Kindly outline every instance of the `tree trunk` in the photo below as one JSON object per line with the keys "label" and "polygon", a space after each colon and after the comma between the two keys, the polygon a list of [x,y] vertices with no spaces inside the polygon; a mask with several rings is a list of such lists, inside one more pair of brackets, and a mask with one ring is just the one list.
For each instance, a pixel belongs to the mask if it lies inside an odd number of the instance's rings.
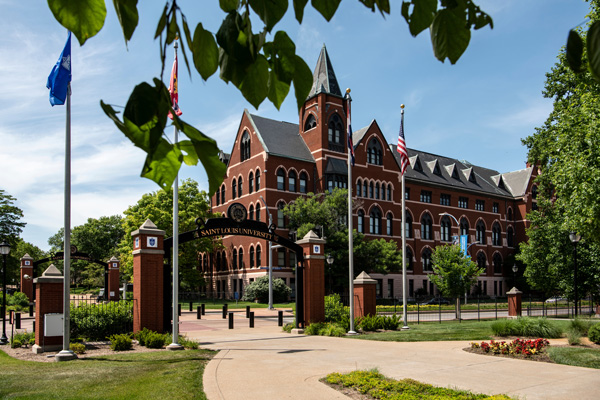
{"label": "tree trunk", "polygon": [[457,296],[456,299],[455,308],[456,320],[460,321],[461,319],[461,313],[460,300],[460,296]]}

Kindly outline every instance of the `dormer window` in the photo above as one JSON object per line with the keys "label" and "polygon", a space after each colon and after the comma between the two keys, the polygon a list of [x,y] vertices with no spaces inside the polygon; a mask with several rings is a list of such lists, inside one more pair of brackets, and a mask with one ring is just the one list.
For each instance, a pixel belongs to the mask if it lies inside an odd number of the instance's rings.
{"label": "dormer window", "polygon": [[376,165],[382,165],[382,148],[380,142],[374,138],[368,142],[367,151],[368,163]]}
{"label": "dormer window", "polygon": [[340,152],[344,152],[343,133],[343,126],[344,126],[340,117],[338,114],[334,114],[330,119],[328,123],[328,133],[329,149],[335,151]]}
{"label": "dormer window", "polygon": [[244,161],[250,158],[250,136],[248,132],[249,131],[244,131],[244,132],[241,139],[240,146],[240,153],[241,161]]}

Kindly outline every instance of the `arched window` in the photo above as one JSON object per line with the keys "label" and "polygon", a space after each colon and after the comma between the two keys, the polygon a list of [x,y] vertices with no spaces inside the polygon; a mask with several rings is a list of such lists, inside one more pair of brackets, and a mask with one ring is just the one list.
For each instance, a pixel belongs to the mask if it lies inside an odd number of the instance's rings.
{"label": "arched window", "polygon": [[391,185],[390,183],[387,187],[387,199],[388,201],[392,201],[392,194],[391,190],[392,191]]}
{"label": "arched window", "polygon": [[277,189],[282,191],[285,190],[285,171],[281,168],[277,170]]}
{"label": "arched window", "polygon": [[255,251],[253,246],[251,246],[249,252],[250,268],[254,268],[255,266],[255,261],[254,257],[255,255]]}
{"label": "arched window", "polygon": [[513,247],[514,245],[514,231],[512,227],[509,227],[507,230],[507,246],[509,247]]}
{"label": "arched window", "polygon": [[248,186],[249,194],[254,192],[254,176],[253,172],[250,172],[249,177]]}
{"label": "arched window", "polygon": [[373,199],[374,197],[374,186],[373,182],[370,182],[369,187],[369,198]]}
{"label": "arched window", "polygon": [[261,220],[261,216],[260,214],[261,208],[259,203],[257,203],[256,206],[256,220],[259,221]]}
{"label": "arched window", "polygon": [[236,179],[233,179],[232,184],[232,199],[235,199],[237,197],[236,193],[237,187],[237,183]]}
{"label": "arched window", "polygon": [[256,170],[255,179],[255,183],[256,191],[259,191],[260,189],[260,170]]}
{"label": "arched window", "polygon": [[285,267],[286,251],[286,249],[284,248],[278,248],[277,251],[277,258],[278,256],[277,263],[278,267]]}
{"label": "arched window", "polygon": [[256,267],[261,267],[261,261],[262,263],[261,256],[261,246],[259,245],[257,245],[256,250]]}
{"label": "arched window", "polygon": [[364,181],[363,182],[363,195],[365,198],[368,197],[368,184],[366,180]]}
{"label": "arched window", "polygon": [[440,225],[441,240],[446,242],[450,241],[451,222],[448,216],[443,216],[441,220]]}
{"label": "arched window", "polygon": [[375,188],[375,199],[379,199],[380,197],[380,187],[379,183],[376,183]]}
{"label": "arched window", "polygon": [[222,204],[224,204],[226,200],[225,197],[225,185],[224,183],[221,187],[221,200]]}
{"label": "arched window", "polygon": [[283,202],[279,202],[277,206],[277,227],[280,228],[285,228],[285,219],[283,211],[285,205]]}
{"label": "arched window", "polygon": [[381,198],[382,200],[386,200],[386,185],[384,182],[381,187]]}
{"label": "arched window", "polygon": [[249,214],[248,219],[253,220],[254,218],[254,206],[251,204],[249,208]]}
{"label": "arched window", "polygon": [[428,240],[432,240],[432,220],[431,216],[427,213],[425,213],[422,218],[421,221],[421,239]]}
{"label": "arched window", "polygon": [[508,208],[507,213],[507,220],[512,221],[513,219],[513,215],[512,208]]}
{"label": "arched window", "polygon": [[359,210],[358,213],[358,224],[357,229],[359,233],[364,233],[364,212],[361,210]]}
{"label": "arched window", "polygon": [[233,249],[232,263],[232,267],[233,269],[237,269],[237,260],[238,262],[237,253],[237,249]]}
{"label": "arched window", "polygon": [[469,224],[467,219],[463,217],[460,221],[460,235],[468,235],[469,231]]}
{"label": "arched window", "polygon": [[480,243],[481,244],[486,244],[485,232],[486,230],[485,224],[483,220],[479,220],[476,225],[476,241]]}
{"label": "arched window", "polygon": [[536,185],[533,185],[531,190],[532,198],[533,199],[537,199],[538,191],[538,189]]}
{"label": "arched window", "polygon": [[216,193],[216,204],[217,206],[220,205],[220,190],[217,190]]}
{"label": "arched window", "polygon": [[250,158],[250,136],[248,132],[249,131],[244,131],[240,144],[240,149],[241,161],[244,161]]}
{"label": "arched window", "polygon": [[299,191],[302,193],[307,193],[307,182],[308,180],[307,175],[305,172],[301,172],[299,176]]}
{"label": "arched window", "polygon": [[359,179],[357,182],[356,189],[356,193],[357,197],[362,197],[362,180]]}
{"label": "arched window", "polygon": [[238,255],[239,265],[239,269],[243,269],[244,268],[243,257],[243,249],[241,248],[240,247]]}
{"label": "arched window", "polygon": [[380,143],[377,139],[373,138],[369,142],[367,150],[368,160],[369,164],[382,165],[382,148]]}
{"label": "arched window", "polygon": [[221,270],[221,253],[219,252],[217,252],[216,257],[216,270],[219,271]]}
{"label": "arched window", "polygon": [[393,234],[393,217],[391,213],[388,213],[386,217],[387,221],[386,229],[386,233],[388,236],[392,236]]}
{"label": "arched window", "polygon": [[494,273],[495,274],[501,274],[502,272],[502,258],[500,254],[496,252],[493,257]]}
{"label": "arched window", "polygon": [[429,248],[425,248],[422,253],[422,262],[423,270],[424,272],[431,271],[432,271],[431,253],[431,249]]}
{"label": "arched window", "polygon": [[497,246],[501,246],[501,230],[500,225],[496,222],[495,222],[492,227],[492,245]]}
{"label": "arched window", "polygon": [[241,197],[243,193],[243,180],[241,176],[238,179],[238,197]]}
{"label": "arched window", "polygon": [[309,114],[305,122],[304,131],[307,131],[316,127],[317,123],[316,124],[316,120],[313,114]]}
{"label": "arched window", "polygon": [[484,252],[483,251],[479,251],[477,255],[477,264],[479,268],[483,268],[485,274],[486,262],[486,256]]}
{"label": "arched window", "polygon": [[329,143],[338,144],[342,144],[342,139],[341,141],[343,130],[343,126],[341,118],[335,113],[330,119],[328,123],[328,137]]}
{"label": "arched window", "polygon": [[413,236],[412,229],[412,224],[413,222],[412,217],[409,213],[405,213],[405,230],[406,238],[412,238]]}
{"label": "arched window", "polygon": [[228,269],[228,265],[227,261],[226,252],[224,251],[223,250],[221,256],[222,270],[226,270]]}
{"label": "arched window", "polygon": [[405,252],[406,262],[406,266],[407,270],[413,270],[413,254],[410,248],[407,245]]}
{"label": "arched window", "polygon": [[370,233],[373,234],[381,234],[381,224],[382,214],[380,209],[376,207],[375,206],[370,213]]}
{"label": "arched window", "polygon": [[297,176],[295,171],[290,171],[288,174],[288,190],[291,192],[296,192],[296,182]]}

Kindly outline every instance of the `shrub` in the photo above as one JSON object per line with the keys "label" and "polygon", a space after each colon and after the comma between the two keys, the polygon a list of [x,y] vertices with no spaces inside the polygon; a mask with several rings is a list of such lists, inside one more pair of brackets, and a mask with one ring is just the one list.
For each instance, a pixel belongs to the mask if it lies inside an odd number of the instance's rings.
{"label": "shrub", "polygon": [[149,334],[153,333],[154,332],[146,328],[143,328],[143,329],[134,334],[134,338],[138,341],[141,346],[146,346],[146,339]]}
{"label": "shrub", "polygon": [[600,323],[596,323],[589,328],[588,332],[588,336],[589,340],[597,344],[600,344]]}
{"label": "shrub", "polygon": [[397,330],[402,320],[400,316],[395,314],[393,315],[387,316],[383,316],[381,317],[382,325],[380,329],[389,330]]}
{"label": "shrub", "polygon": [[574,318],[576,319],[571,320],[569,326],[569,331],[574,331],[578,332],[581,336],[586,336],[588,333],[589,328],[593,325],[591,321],[578,318]]}
{"label": "shrub", "polygon": [[104,304],[87,304],[71,305],[71,337],[85,337],[91,340],[104,340],[111,335],[125,333],[130,331],[133,321],[133,316],[131,310],[131,303],[122,301],[120,302],[111,302]]}
{"label": "shrub", "polygon": [[555,338],[561,337],[563,332],[559,326],[544,318],[536,318],[520,317],[520,318],[509,320],[503,320],[492,323],[491,327],[495,336],[523,336],[532,337]]}
{"label": "shrub", "polygon": [[183,346],[184,348],[189,349],[198,349],[199,346],[197,342],[184,336],[179,335],[179,344]]}
{"label": "shrub", "polygon": [[71,351],[72,351],[77,354],[84,354],[86,349],[86,348],[85,344],[81,343],[70,343],[69,347]]}
{"label": "shrub", "polygon": [[29,307],[29,299],[25,293],[20,292],[16,292],[12,295],[7,296],[7,304],[10,306],[15,306],[14,308],[18,311],[25,309]]}
{"label": "shrub", "polygon": [[283,326],[282,330],[288,333],[292,333],[291,332],[295,325],[291,323],[288,323]]}
{"label": "shrub", "polygon": [[581,333],[576,330],[570,329],[567,333],[567,337],[569,345],[580,345],[581,343]]}
{"label": "shrub", "polygon": [[347,321],[349,318],[349,309],[341,303],[340,295],[336,293],[325,297],[324,299],[325,319],[326,322],[341,323]]}
{"label": "shrub", "polygon": [[360,319],[360,323],[356,326],[363,331],[375,331],[381,327],[383,325],[381,321],[381,317],[369,315],[367,315]]}
{"label": "shrub", "polygon": [[132,340],[130,336],[126,334],[116,334],[109,337],[111,350],[116,351],[124,351],[132,349]]}
{"label": "shrub", "polygon": [[[267,303],[269,296],[268,284],[269,280],[268,276],[262,276],[246,286],[244,295],[242,299],[244,301],[253,301],[257,300],[261,303]],[[272,284],[273,290],[273,301],[276,303],[287,302],[291,294],[291,288],[286,285],[282,279],[278,278],[273,280]]]}
{"label": "shrub", "polygon": [[324,336],[341,337],[345,337],[346,333],[345,329],[341,326],[337,324],[332,323],[328,323],[319,331],[319,335]]}
{"label": "shrub", "polygon": [[11,348],[21,348],[19,347],[35,344],[35,336],[34,332],[30,333],[26,332],[18,332],[13,335],[11,339]]}
{"label": "shrub", "polygon": [[305,334],[310,335],[319,335],[319,331],[324,328],[325,324],[326,323],[320,322],[316,323],[312,323],[308,325],[305,329]]}
{"label": "shrub", "polygon": [[22,346],[22,342],[18,339],[12,339],[11,342],[11,348],[21,348]]}
{"label": "shrub", "polygon": [[165,335],[155,332],[151,332],[146,336],[145,341],[145,346],[149,348],[153,348],[158,349],[164,347],[166,340]]}

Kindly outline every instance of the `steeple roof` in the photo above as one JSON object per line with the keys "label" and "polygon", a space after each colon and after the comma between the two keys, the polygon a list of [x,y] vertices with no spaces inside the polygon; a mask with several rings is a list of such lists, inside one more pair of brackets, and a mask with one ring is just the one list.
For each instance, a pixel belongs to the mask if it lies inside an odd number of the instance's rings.
{"label": "steeple roof", "polygon": [[321,93],[326,93],[336,95],[342,97],[342,94],[325,46],[323,44],[313,75],[313,85],[309,94],[309,98]]}

